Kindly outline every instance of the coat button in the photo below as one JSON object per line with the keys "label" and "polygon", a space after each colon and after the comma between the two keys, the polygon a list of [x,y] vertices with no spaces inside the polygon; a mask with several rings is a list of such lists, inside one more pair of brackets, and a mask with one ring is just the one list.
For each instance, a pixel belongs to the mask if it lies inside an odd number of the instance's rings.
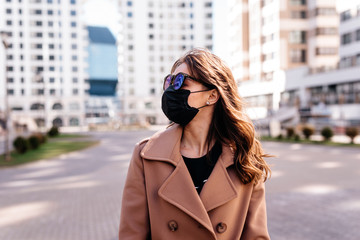
{"label": "coat button", "polygon": [[176,221],[174,220],[172,220],[168,222],[168,226],[170,230],[170,231],[174,232],[178,229],[178,225]]}
{"label": "coat button", "polygon": [[226,231],[227,227],[227,225],[225,223],[221,222],[216,226],[216,230],[218,233],[222,233]]}

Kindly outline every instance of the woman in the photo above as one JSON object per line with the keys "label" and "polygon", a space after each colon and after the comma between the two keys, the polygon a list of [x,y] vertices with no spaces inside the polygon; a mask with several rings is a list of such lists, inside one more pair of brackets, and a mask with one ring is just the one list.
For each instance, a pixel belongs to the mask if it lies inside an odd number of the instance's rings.
{"label": "woman", "polygon": [[165,114],[173,123],[165,130],[137,144],[130,164],[123,194],[119,236],[120,240],[136,239],[171,240],[175,239],[188,240],[201,240],[220,239],[224,240],[247,239],[268,239],[264,186],[264,182],[270,173],[269,167],[263,159],[264,155],[260,143],[256,138],[253,125],[244,112],[235,81],[229,68],[216,56],[206,50],[194,49],[175,62],[169,75],[164,80],[164,93],[162,97],[162,108]]}

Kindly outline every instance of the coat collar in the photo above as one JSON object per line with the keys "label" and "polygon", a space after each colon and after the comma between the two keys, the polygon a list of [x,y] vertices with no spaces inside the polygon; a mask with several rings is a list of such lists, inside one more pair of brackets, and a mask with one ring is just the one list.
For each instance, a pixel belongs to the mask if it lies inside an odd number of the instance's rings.
{"label": "coat collar", "polygon": [[162,184],[158,191],[159,196],[171,204],[175,206],[196,220],[211,232],[216,239],[215,234],[208,213],[209,211],[218,207],[237,197],[238,193],[228,173],[226,168],[233,164],[233,154],[230,147],[225,145],[222,146],[222,153],[217,162],[208,180],[204,186],[199,196],[193,184],[192,179],[183,160],[180,151],[180,144],[183,128],[176,124],[163,131],[157,133],[151,137],[140,153],[143,158],[147,160],[163,161],[173,164],[175,168],[168,178]]}
{"label": "coat collar", "polygon": [[[164,130],[156,133],[150,138],[140,154],[144,158],[149,160],[164,161],[171,163],[176,167],[181,159],[182,160],[180,149],[180,144],[183,131],[183,127],[177,124],[175,124]],[[222,154],[220,159],[223,163],[225,167],[230,167],[233,163],[233,154],[231,149],[229,146],[223,145],[222,148]]]}

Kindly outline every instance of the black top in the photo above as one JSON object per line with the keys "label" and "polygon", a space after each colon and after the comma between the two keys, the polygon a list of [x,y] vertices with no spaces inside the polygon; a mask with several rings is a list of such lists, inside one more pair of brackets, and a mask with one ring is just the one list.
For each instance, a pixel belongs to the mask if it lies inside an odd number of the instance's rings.
{"label": "black top", "polygon": [[199,158],[188,158],[183,156],[183,158],[190,174],[198,194],[200,194],[204,184],[205,184],[209,177],[218,159],[222,152],[222,147],[220,143],[216,142],[211,150],[210,149],[209,155],[210,159],[207,159],[207,155],[205,155]]}

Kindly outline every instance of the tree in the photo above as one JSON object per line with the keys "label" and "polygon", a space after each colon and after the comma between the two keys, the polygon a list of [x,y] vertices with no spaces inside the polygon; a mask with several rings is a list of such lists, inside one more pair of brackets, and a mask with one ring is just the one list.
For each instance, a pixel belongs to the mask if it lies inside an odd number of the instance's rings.
{"label": "tree", "polygon": [[351,144],[354,144],[354,140],[355,138],[358,134],[358,129],[355,127],[347,127],[345,131],[346,135],[351,139]]}

